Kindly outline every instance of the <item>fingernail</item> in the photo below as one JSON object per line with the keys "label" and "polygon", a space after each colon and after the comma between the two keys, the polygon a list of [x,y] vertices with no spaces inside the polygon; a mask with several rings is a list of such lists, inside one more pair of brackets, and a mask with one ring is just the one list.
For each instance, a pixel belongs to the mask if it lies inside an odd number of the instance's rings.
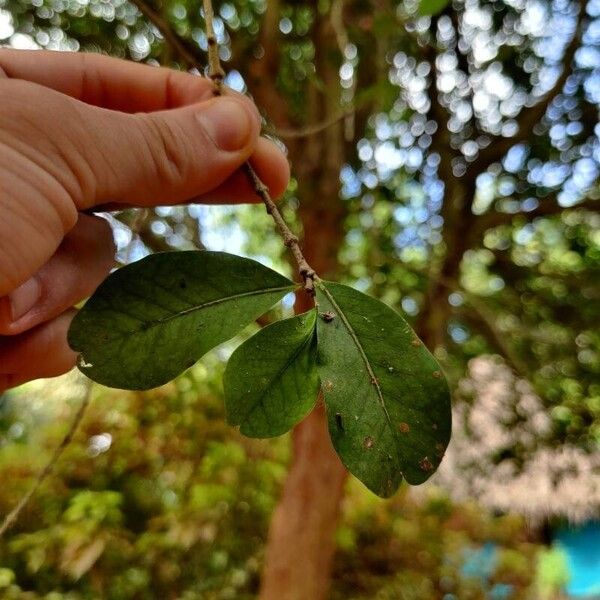
{"label": "fingernail", "polygon": [[238,101],[227,98],[221,98],[214,101],[197,114],[197,118],[216,146],[222,150],[229,152],[241,150],[248,144],[252,129],[252,121],[248,110]]}
{"label": "fingernail", "polygon": [[41,294],[41,286],[37,278],[33,277],[9,294],[9,298],[11,311],[11,318],[13,322],[16,322],[33,308],[40,298]]}

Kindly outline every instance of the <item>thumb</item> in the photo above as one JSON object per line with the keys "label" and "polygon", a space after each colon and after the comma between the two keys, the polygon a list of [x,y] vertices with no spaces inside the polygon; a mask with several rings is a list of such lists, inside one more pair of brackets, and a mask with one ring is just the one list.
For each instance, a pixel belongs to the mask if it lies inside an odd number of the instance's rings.
{"label": "thumb", "polygon": [[141,206],[179,203],[207,193],[221,184],[250,157],[258,140],[260,129],[260,117],[254,105],[243,97],[228,96],[215,98],[197,104],[175,109],[150,113],[126,114],[88,106],[84,110],[90,113],[86,128],[92,139],[82,146],[85,157],[88,186],[81,185],[80,209],[110,202],[119,202]]}

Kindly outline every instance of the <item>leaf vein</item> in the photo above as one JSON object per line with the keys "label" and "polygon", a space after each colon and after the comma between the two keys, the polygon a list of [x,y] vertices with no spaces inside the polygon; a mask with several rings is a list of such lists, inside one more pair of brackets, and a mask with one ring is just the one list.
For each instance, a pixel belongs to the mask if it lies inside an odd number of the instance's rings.
{"label": "leaf vein", "polygon": [[339,315],[341,320],[357,348],[365,365],[367,372],[371,379],[371,382],[376,391],[378,399],[385,416],[392,435],[397,451],[399,450],[398,443],[396,438],[392,421],[387,409],[385,402],[379,383],[368,358],[353,328],[347,318],[345,314],[337,303],[334,298],[325,285],[320,285],[320,287]]}

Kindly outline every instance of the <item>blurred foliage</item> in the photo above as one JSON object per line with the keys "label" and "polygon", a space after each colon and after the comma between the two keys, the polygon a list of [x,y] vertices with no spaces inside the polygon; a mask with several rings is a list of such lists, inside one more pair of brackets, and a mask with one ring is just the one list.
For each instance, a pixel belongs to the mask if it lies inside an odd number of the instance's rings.
{"label": "blurred foliage", "polygon": [[[17,575],[16,584],[34,595],[9,594],[12,576],[3,571],[6,598],[219,598],[245,598],[256,589],[262,542],[285,470],[286,445],[251,441],[240,436],[224,423],[219,387],[222,365],[215,356],[172,384],[147,394],[98,390],[77,439],[67,450],[56,473],[34,499],[9,537],[0,545],[0,565]],[[0,480],[13,482],[0,492],[0,513],[4,514],[26,488],[51,449],[63,434],[69,407],[63,403],[70,387],[62,384],[63,397],[53,407],[43,386],[4,398],[5,431],[0,438]],[[36,423],[10,419],[11,406],[25,404],[37,414]],[[56,421],[55,409],[66,418]]]}
{"label": "blurred foliage", "polygon": [[[220,386],[221,362],[215,353],[175,382],[151,392],[135,393],[95,388],[93,402],[79,432],[50,479],[36,495],[13,530],[0,543],[0,597],[9,600],[79,600],[102,597],[116,600],[161,598],[200,599],[255,598],[267,528],[285,474],[288,452],[285,438],[269,442],[245,439],[225,424]],[[538,559],[548,563],[521,516],[493,516],[475,504],[454,505],[441,490],[431,488],[415,500],[405,487],[391,502],[382,503],[356,482],[351,483],[337,537],[338,552],[334,570],[333,599],[402,598],[425,600],[440,598],[467,600],[485,598],[531,598]],[[0,487],[0,515],[7,512],[30,483],[50,451],[59,440],[81,395],[81,384],[74,375],[44,385],[34,383],[3,398],[0,443],[0,480],[11,484]]]}

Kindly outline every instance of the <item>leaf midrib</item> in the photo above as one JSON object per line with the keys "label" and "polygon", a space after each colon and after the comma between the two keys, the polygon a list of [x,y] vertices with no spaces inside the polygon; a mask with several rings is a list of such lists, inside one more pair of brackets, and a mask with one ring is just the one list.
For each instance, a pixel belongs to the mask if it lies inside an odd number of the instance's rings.
{"label": "leaf midrib", "polygon": [[249,410],[245,414],[243,419],[240,419],[240,427],[244,423],[255,409],[260,405],[275,381],[279,380],[287,369],[292,365],[295,360],[312,340],[314,335],[314,323],[313,325],[313,329],[306,335],[304,340],[292,354],[285,363],[269,381],[268,384],[262,392],[259,397]]}
{"label": "leaf midrib", "polygon": [[117,336],[109,338],[111,341],[116,340],[129,335],[135,335],[149,330],[175,319],[183,317],[197,311],[226,302],[246,297],[256,296],[270,293],[281,292],[293,289],[294,285],[288,285],[271,288],[265,288],[228,296],[193,306],[162,318],[151,321],[142,321],[143,326],[126,332],[122,332]]}
{"label": "leaf midrib", "polygon": [[344,313],[324,283],[318,286],[323,292],[336,310],[358,350],[365,365],[367,372],[371,379],[372,385],[375,387],[380,404],[385,416],[397,449],[398,450],[397,440],[391,418],[387,410],[384,398],[379,383],[368,358],[355,332]]}

